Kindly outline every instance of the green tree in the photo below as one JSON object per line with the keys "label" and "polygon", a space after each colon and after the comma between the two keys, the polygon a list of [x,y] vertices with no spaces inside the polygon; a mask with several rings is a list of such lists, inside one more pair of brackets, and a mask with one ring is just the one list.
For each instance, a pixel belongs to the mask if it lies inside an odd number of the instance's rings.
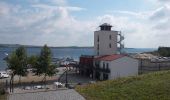
{"label": "green tree", "polygon": [[27,56],[25,48],[22,46],[18,48],[13,52],[12,53],[8,58],[6,61],[7,61],[8,68],[13,72],[11,72],[10,87],[10,91],[13,92],[13,84],[14,76],[17,75],[19,76],[19,84],[20,82],[21,76],[23,76],[27,75]]}
{"label": "green tree", "polygon": [[35,72],[35,74],[38,75],[44,75],[43,81],[45,82],[45,86],[46,84],[46,77],[48,76],[52,76],[57,72],[56,67],[56,66],[51,63],[52,61],[51,54],[52,56],[50,48],[46,45],[45,44],[41,51],[40,56],[39,55],[35,68],[34,66]]}
{"label": "green tree", "polygon": [[19,75],[19,84],[21,81],[21,76],[26,76],[27,74],[27,54],[25,48],[22,46],[20,46],[17,50],[16,48],[16,52],[15,50],[17,56],[19,60],[19,64],[17,69],[19,69],[17,71],[17,75]]}
{"label": "green tree", "polygon": [[13,79],[17,72],[17,68],[19,64],[19,60],[15,52],[13,52],[8,58],[7,62],[8,66],[8,67],[12,72],[11,71],[10,85],[10,92],[13,92]]}
{"label": "green tree", "polygon": [[170,57],[170,47],[159,47],[158,50],[158,54],[159,52],[160,56],[166,57]]}
{"label": "green tree", "polygon": [[38,57],[38,56],[33,55],[27,58],[28,66],[29,64],[31,68],[33,68],[37,65]]}

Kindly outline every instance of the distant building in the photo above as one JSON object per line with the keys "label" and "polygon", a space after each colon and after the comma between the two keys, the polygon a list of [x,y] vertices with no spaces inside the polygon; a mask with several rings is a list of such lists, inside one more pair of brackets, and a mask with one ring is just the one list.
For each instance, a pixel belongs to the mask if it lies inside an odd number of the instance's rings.
{"label": "distant building", "polygon": [[[94,32],[94,45],[95,55],[93,56],[84,56],[84,55],[80,57],[79,70],[80,74],[86,76],[90,77],[94,79],[103,80],[114,79],[120,77],[130,76],[137,75],[138,73],[138,60],[132,58],[128,56],[120,54],[121,53],[120,50],[123,46],[121,43],[121,42],[124,38],[120,33],[119,31],[115,31],[111,30],[112,26],[106,23],[105,23],[101,25],[100,26],[100,30]],[[117,37],[120,36],[119,38]]]}
{"label": "distant building", "polygon": [[156,56],[152,54],[146,53],[142,53],[138,54],[132,55],[132,57],[138,59],[139,63],[139,74],[150,73],[150,72],[159,71],[166,70],[170,70],[170,57],[164,57]]}
{"label": "distant building", "polygon": [[106,23],[103,24],[99,26],[100,28],[100,30],[99,31],[95,31],[94,34],[94,43],[95,55],[101,56],[102,55],[106,55],[115,54],[119,51],[116,50],[118,50],[117,45],[117,41],[118,31],[115,31],[111,30],[112,26]]}
{"label": "distant building", "polygon": [[98,57],[94,59],[94,68],[95,70],[93,71],[93,75],[95,79],[103,80],[114,79],[121,77],[130,76],[138,75],[138,60],[132,58],[124,55],[117,54],[113,54],[113,55],[104,56]]}
{"label": "distant building", "polygon": [[79,71],[81,75],[84,75],[92,78],[93,76],[92,77],[93,73],[93,64],[94,56],[82,55],[80,58],[79,67]]}

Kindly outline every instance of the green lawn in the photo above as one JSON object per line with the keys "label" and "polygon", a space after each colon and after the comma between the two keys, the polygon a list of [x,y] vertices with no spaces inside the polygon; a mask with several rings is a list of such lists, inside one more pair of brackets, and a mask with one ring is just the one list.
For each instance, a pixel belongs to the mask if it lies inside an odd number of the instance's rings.
{"label": "green lawn", "polygon": [[3,92],[4,84],[3,83],[0,83],[0,100],[7,100],[7,93],[6,95],[4,90]]}
{"label": "green lawn", "polygon": [[112,80],[101,82],[95,83],[97,84],[92,84],[84,86],[79,86],[75,89],[88,100],[170,100],[170,71],[162,71],[164,72],[159,72],[142,75],[134,77],[122,78],[116,80]]}
{"label": "green lawn", "polygon": [[0,100],[7,100],[6,95],[1,95],[0,93]]}

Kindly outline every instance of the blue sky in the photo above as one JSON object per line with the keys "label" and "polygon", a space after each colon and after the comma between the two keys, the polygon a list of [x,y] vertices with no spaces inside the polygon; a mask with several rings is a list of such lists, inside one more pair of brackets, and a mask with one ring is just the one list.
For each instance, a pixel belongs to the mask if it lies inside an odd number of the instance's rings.
{"label": "blue sky", "polygon": [[0,43],[11,44],[39,45],[43,45],[46,44],[52,46],[93,46],[93,32],[98,29],[99,25],[105,22],[109,23],[113,25],[113,30],[121,30],[125,38],[124,42],[126,47],[151,48],[155,48],[159,46],[170,46],[170,42],[168,37],[170,36],[170,5],[170,0],[103,0],[41,0],[0,0]]}

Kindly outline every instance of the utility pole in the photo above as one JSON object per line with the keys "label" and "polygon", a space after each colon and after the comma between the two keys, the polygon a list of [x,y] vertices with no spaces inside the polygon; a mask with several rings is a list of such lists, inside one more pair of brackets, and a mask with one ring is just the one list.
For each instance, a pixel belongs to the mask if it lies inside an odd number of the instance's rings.
{"label": "utility pole", "polygon": [[67,74],[68,68],[67,64],[66,67],[66,81],[65,79],[66,83],[65,81],[66,85],[65,83],[66,89],[68,86],[68,81],[67,76],[68,72]]}

